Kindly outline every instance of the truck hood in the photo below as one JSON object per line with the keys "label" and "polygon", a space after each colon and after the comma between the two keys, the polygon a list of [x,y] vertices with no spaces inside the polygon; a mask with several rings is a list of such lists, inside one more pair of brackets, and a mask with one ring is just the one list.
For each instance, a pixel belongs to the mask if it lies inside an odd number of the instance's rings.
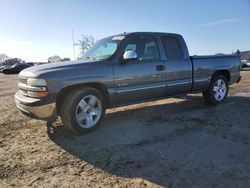
{"label": "truck hood", "polygon": [[25,69],[19,73],[19,76],[22,77],[39,77],[45,74],[53,72],[57,72],[65,70],[69,71],[73,71],[75,69],[83,68],[91,66],[96,63],[92,61],[88,61],[80,60],[78,61],[67,61],[63,62],[49,63],[42,65],[33,66]]}

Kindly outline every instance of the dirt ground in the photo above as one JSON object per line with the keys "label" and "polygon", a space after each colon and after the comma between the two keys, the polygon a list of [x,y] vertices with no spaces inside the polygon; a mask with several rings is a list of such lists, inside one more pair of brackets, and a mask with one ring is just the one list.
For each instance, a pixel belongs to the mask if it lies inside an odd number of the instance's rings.
{"label": "dirt ground", "polygon": [[86,135],[78,136],[69,134],[62,125],[60,120],[52,125],[42,121],[32,119],[21,114],[14,105],[14,94],[17,90],[17,75],[0,75],[0,187],[25,187],[29,186],[34,187],[167,187],[171,188],[180,187],[204,188],[209,187],[243,188],[250,187],[250,71],[242,71],[243,78],[241,82],[230,87],[230,96],[224,103],[218,106],[209,106],[205,104],[200,94],[190,95],[186,98],[174,98],[108,110],[101,127],[94,132]]}

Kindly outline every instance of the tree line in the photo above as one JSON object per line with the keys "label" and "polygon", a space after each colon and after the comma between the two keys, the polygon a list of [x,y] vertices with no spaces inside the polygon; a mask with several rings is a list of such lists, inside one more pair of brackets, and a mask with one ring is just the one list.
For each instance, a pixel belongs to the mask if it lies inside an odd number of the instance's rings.
{"label": "tree line", "polygon": [[[79,54],[77,59],[81,59],[86,51],[93,46],[96,41],[97,41],[93,36],[89,35],[90,36],[84,35],[82,35],[81,39],[77,40],[79,41],[73,44],[75,46],[79,46],[80,50],[80,54]],[[60,58],[60,56],[56,55],[53,56],[48,58],[48,61],[49,63],[54,62],[66,61],[70,61],[70,58]]]}
{"label": "tree line", "polygon": [[[81,50],[79,55],[78,59],[82,59],[81,58],[86,51],[91,47],[93,46],[93,45],[96,41],[93,36],[90,36],[82,35],[82,38],[78,40],[78,42],[73,45],[79,46],[80,50]],[[12,65],[18,63],[25,63],[25,61],[19,58],[12,58],[7,55],[3,53],[1,54],[0,52],[0,65]],[[71,61],[71,59],[67,57],[62,58],[58,55],[53,55],[55,56],[52,56],[47,59],[48,63],[60,62],[65,61]]]}
{"label": "tree line", "polygon": [[[25,63],[27,62],[19,58],[12,58],[7,55],[3,53],[1,54],[0,55],[0,65],[13,65],[17,63]],[[68,58],[60,58],[60,56],[56,55],[48,58],[48,63],[57,62],[65,61],[69,61],[72,59]]]}

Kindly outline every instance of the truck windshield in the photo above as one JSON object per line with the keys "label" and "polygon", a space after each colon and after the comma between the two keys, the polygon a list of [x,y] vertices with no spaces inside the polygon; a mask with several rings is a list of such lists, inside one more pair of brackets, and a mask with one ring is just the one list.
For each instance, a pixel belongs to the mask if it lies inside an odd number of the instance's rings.
{"label": "truck windshield", "polygon": [[96,43],[84,54],[83,59],[99,60],[103,60],[108,58],[112,56],[116,51],[120,43],[124,38],[124,36],[114,36],[116,37],[111,37],[105,38],[100,40]]}

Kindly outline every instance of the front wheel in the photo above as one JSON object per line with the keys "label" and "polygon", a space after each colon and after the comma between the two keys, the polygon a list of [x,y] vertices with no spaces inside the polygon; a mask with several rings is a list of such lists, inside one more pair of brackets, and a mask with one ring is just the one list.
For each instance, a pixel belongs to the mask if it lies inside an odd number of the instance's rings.
{"label": "front wheel", "polygon": [[83,88],[69,93],[64,100],[60,110],[61,114],[62,121],[65,127],[69,130],[76,133],[85,133],[90,132],[97,128],[105,112],[105,104],[103,95],[97,90],[93,88]]}
{"label": "front wheel", "polygon": [[223,75],[215,75],[212,80],[208,90],[207,91],[203,93],[203,97],[205,101],[209,104],[216,105],[222,102],[227,98],[228,92],[228,83],[226,79]]}

